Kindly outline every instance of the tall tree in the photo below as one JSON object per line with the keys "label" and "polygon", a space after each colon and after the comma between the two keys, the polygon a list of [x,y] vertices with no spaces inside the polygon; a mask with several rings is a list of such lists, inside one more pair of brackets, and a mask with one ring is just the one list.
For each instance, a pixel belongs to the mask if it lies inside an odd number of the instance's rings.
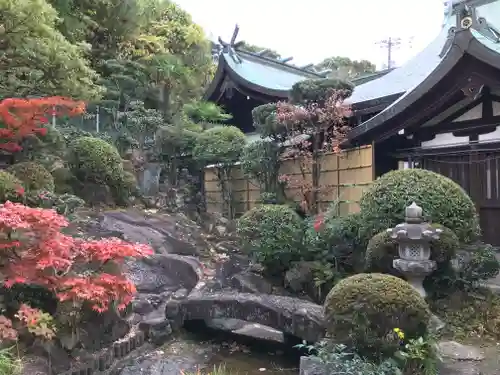
{"label": "tall tree", "polygon": [[250,52],[254,53],[258,53],[262,51],[266,50],[266,52],[264,56],[273,59],[279,59],[282,57],[277,51],[255,45],[250,44],[244,41],[240,42],[239,47],[241,50]]}
{"label": "tall tree", "polygon": [[95,81],[97,77],[95,71],[90,68],[83,56],[83,49],[67,40],[56,28],[57,13],[53,7],[44,0],[0,0],[0,98],[36,95],[57,95],[68,96],[79,99],[93,99],[99,96],[100,90]]}
{"label": "tall tree", "polygon": [[333,71],[329,73],[329,77],[333,78],[344,79],[350,79],[358,77],[365,74],[374,73],[376,70],[376,66],[368,60],[352,60],[346,57],[335,56],[335,57],[328,57],[314,67],[319,71],[329,69]]}

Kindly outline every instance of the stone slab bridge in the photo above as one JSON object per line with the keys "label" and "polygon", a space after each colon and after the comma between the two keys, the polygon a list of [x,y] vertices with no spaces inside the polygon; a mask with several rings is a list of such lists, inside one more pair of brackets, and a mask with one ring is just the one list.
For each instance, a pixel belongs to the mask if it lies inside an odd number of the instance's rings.
{"label": "stone slab bridge", "polygon": [[195,291],[182,300],[172,300],[167,303],[166,310],[166,316],[174,330],[183,326],[185,321],[194,320],[201,320],[208,321],[212,319],[237,319],[254,323],[258,323],[282,331],[286,337],[291,336],[312,343],[319,341],[324,335],[323,310],[322,306],[296,298],[275,295],[231,292],[206,293]]}

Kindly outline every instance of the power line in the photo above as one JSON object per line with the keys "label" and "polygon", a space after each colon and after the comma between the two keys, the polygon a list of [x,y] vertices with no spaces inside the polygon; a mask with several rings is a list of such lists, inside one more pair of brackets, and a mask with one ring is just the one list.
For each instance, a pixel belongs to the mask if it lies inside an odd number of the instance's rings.
{"label": "power line", "polygon": [[[393,51],[401,46],[404,42],[402,38],[396,37],[397,38],[392,37],[388,37],[388,38],[381,40],[375,43],[378,45],[382,48],[387,50],[387,64],[386,68],[390,69],[392,68],[394,64],[393,57]],[[414,38],[410,37],[406,42],[410,45],[410,49]]]}

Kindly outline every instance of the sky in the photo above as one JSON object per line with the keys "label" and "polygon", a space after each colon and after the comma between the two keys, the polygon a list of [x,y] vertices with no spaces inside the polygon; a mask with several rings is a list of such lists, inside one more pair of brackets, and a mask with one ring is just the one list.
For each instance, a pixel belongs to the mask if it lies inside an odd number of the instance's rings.
{"label": "sky", "polygon": [[175,0],[175,2],[192,15],[194,21],[204,28],[207,35],[216,39],[220,36],[224,41],[229,41],[236,23],[241,28],[237,39],[275,50],[284,57],[294,56],[293,63],[300,65],[319,62],[329,56],[344,56],[354,59],[366,59],[381,67],[387,60],[387,50],[378,45],[377,41],[391,38],[401,38],[401,45],[393,50],[393,59],[399,66],[420,51],[436,37],[441,27],[444,15],[443,0],[306,0],[253,0],[249,1],[237,0]]}

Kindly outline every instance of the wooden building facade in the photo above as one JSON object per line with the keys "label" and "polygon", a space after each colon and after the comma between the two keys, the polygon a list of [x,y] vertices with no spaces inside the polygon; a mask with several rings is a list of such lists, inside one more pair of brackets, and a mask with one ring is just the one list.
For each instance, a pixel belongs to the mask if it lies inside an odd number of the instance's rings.
{"label": "wooden building facade", "polygon": [[500,245],[500,220],[496,220],[500,213],[500,34],[494,25],[500,26],[500,0],[456,0],[450,3],[443,29],[434,42],[408,63],[380,78],[357,87],[350,98],[358,124],[348,135],[348,139],[343,146],[347,148],[369,144],[374,147],[374,161],[376,177],[392,169],[420,167],[440,173],[452,179],[462,186],[475,202],[479,213],[484,240],[495,245]]}

